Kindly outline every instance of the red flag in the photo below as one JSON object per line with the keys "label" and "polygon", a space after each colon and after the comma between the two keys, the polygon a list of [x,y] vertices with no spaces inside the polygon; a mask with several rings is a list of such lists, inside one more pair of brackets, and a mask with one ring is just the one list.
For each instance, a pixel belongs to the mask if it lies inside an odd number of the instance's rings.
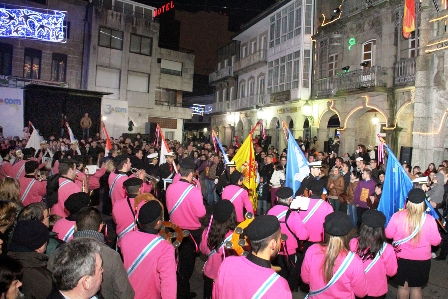
{"label": "red flag", "polygon": [[112,149],[112,144],[111,144],[109,136],[104,123],[103,121],[102,124],[104,137],[106,141],[105,155],[106,154],[107,156],[108,152]]}
{"label": "red flag", "polygon": [[403,23],[402,32],[404,38],[409,38],[411,32],[415,31],[415,4],[414,0],[405,0],[404,11]]}

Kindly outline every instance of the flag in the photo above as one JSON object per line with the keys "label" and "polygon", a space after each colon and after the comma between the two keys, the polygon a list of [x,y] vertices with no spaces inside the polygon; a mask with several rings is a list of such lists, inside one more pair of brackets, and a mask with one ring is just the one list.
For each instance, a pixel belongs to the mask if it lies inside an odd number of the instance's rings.
{"label": "flag", "polygon": [[217,143],[219,148],[220,148],[221,152],[222,152],[225,164],[227,164],[229,162],[228,157],[224,150],[222,145],[214,130],[212,130],[212,136]]}
{"label": "flag", "polygon": [[[166,161],[165,155],[169,153],[170,151],[170,150],[166,141],[163,133],[158,123],[157,126],[157,127],[160,134],[161,141],[160,158],[159,165],[160,165],[167,162]],[[173,164],[175,172],[178,173],[178,171],[175,163],[173,160]]]}
{"label": "flag", "polygon": [[74,135],[67,121],[66,124],[69,135],[71,144],[72,143],[76,143],[76,150],[79,156],[80,154],[81,156],[81,152],[80,151],[78,142],[74,136]]}
{"label": "flag", "polygon": [[415,31],[415,4],[414,0],[405,0],[404,9],[403,23],[402,32],[404,38],[409,38],[411,32]]}
{"label": "flag", "polygon": [[236,169],[240,171],[244,177],[243,185],[248,189],[249,193],[249,197],[252,203],[254,210],[256,210],[257,204],[257,195],[256,190],[257,186],[256,181],[256,167],[252,136],[253,132],[258,124],[257,124],[247,137],[236,154],[233,159],[236,165]]}
{"label": "flag", "polygon": [[289,129],[284,125],[288,133],[288,143],[286,175],[286,179],[285,186],[290,187],[293,191],[293,195],[299,189],[302,181],[310,172],[307,160],[303,152],[297,143],[294,137]]}
{"label": "flag", "polygon": [[40,149],[40,142],[44,140],[43,139],[39,134],[31,122],[29,122],[30,125],[33,129],[33,131],[25,147],[26,148],[31,148],[31,147],[37,150]]}
{"label": "flag", "polygon": [[109,152],[112,148],[112,144],[111,144],[109,136],[106,128],[104,122],[102,122],[103,132],[103,138],[105,138],[106,142],[105,152],[105,156],[107,156]]}

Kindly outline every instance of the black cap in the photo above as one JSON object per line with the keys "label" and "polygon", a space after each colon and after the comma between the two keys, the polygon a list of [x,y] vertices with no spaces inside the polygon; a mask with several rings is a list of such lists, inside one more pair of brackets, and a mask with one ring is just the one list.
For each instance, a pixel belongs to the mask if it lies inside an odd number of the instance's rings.
{"label": "black cap", "polygon": [[72,194],[71,194],[64,203],[64,207],[69,211],[71,215],[74,214],[78,213],[80,209],[89,205],[90,203],[90,198],[88,194],[84,192],[80,192]]}
{"label": "black cap", "polygon": [[155,200],[150,200],[141,207],[139,211],[138,219],[139,223],[144,224],[150,223],[152,222],[162,215],[162,210],[161,206],[159,202]]}
{"label": "black cap", "polygon": [[121,161],[125,161],[130,157],[127,155],[119,155],[114,158],[114,163],[116,163],[117,164],[123,162]]}
{"label": "black cap", "polygon": [[307,185],[308,190],[312,192],[313,195],[321,195],[323,191],[324,185],[322,180],[320,180],[312,179]]}
{"label": "black cap", "polygon": [[408,201],[409,201],[416,204],[422,203],[426,198],[426,194],[422,189],[416,188],[411,190],[410,190],[408,194]]}
{"label": "black cap", "polygon": [[231,217],[232,213],[235,209],[232,203],[228,200],[220,200],[219,202],[214,205],[213,206],[213,216],[216,221],[221,222],[221,223],[226,221]]}
{"label": "black cap", "polygon": [[140,186],[141,186],[143,182],[144,181],[138,178],[132,177],[134,178],[129,178],[123,182],[123,186],[125,187]]}
{"label": "black cap", "polygon": [[183,158],[179,164],[179,166],[183,168],[184,169],[195,169],[196,165],[195,166],[194,159],[191,157],[185,157],[187,158]]}
{"label": "black cap", "polygon": [[283,188],[279,188],[276,192],[276,196],[281,199],[289,199],[293,194],[293,190],[291,188],[287,187],[281,187]]}
{"label": "black cap", "polygon": [[362,221],[365,225],[373,228],[384,227],[385,223],[386,223],[386,219],[385,215],[381,212],[376,210],[369,209],[362,214]]}
{"label": "black cap", "polygon": [[25,247],[30,250],[34,251],[39,248],[46,243],[49,239],[49,230],[41,221],[37,220],[21,220],[17,222],[17,223],[13,232],[12,238],[11,240],[14,244]]}
{"label": "black cap", "polygon": [[249,239],[252,241],[257,241],[262,240],[271,236],[277,232],[280,228],[280,223],[276,216],[270,215],[262,215],[255,218],[248,226],[244,231]]}
{"label": "black cap", "polygon": [[242,176],[241,172],[240,172],[236,170],[235,171],[234,170],[230,176],[230,184],[235,185],[237,185],[239,180],[240,180]]}
{"label": "black cap", "polygon": [[325,218],[324,227],[324,231],[329,234],[333,236],[342,236],[346,235],[354,228],[350,218],[347,214],[339,211],[338,211],[328,214]]}

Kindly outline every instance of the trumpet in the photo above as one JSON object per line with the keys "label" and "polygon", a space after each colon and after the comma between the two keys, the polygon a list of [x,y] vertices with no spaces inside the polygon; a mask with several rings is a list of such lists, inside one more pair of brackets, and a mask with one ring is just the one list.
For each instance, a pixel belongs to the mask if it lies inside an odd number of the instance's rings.
{"label": "trumpet", "polygon": [[[146,173],[145,176],[145,181],[149,183],[149,182],[153,182],[157,183],[161,180],[157,177],[153,176]],[[140,170],[136,168],[131,168],[131,172],[135,175],[137,176],[137,172]]]}

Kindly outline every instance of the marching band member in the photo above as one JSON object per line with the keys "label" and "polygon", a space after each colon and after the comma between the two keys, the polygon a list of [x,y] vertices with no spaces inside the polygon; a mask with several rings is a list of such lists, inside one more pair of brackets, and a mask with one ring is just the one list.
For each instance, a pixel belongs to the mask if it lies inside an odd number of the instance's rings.
{"label": "marching band member", "polygon": [[244,179],[241,172],[234,170],[230,176],[230,185],[224,188],[222,195],[222,200],[229,200],[235,207],[236,214],[238,223],[244,221],[244,215],[243,207],[249,212],[254,213],[252,204],[249,198],[247,190],[241,187]]}
{"label": "marching band member", "polygon": [[32,203],[37,202],[41,202],[43,197],[46,193],[46,187],[47,183],[44,176],[40,178],[43,180],[38,180],[36,177],[39,165],[38,161],[27,161],[25,164],[25,175],[23,178],[19,178],[20,192],[20,199],[23,205],[26,206]]}
{"label": "marching band member", "polygon": [[179,261],[177,275],[177,288],[178,298],[191,298],[195,295],[190,293],[190,286],[189,281],[194,270],[195,260],[197,253],[198,245],[200,244],[202,231],[199,219],[205,216],[206,212],[203,202],[203,198],[200,189],[194,187],[192,183],[193,175],[195,166],[193,158],[188,157],[183,159],[180,165],[180,170],[181,178],[179,182],[171,184],[168,188],[166,194],[166,205],[172,222],[178,225],[181,229],[190,231],[190,238],[183,238],[182,242],[179,248]]}
{"label": "marching band member", "polygon": [[90,197],[84,192],[78,192],[70,195],[64,203],[65,209],[70,213],[67,217],[59,219],[54,225],[52,231],[57,234],[57,238],[63,242],[67,242],[73,239],[73,235],[75,230],[76,218],[77,213],[84,207],[89,206],[90,201]]}
{"label": "marching band member", "polygon": [[77,161],[76,170],[76,176],[75,183],[82,189],[84,184],[86,189],[85,192],[89,192],[87,190],[87,179],[86,175],[84,171],[85,166],[85,162],[84,156],[78,155],[73,158]]}
{"label": "marching band member", "polygon": [[12,172],[11,170],[12,177],[19,179],[20,178],[25,176],[25,163],[32,158],[33,158],[34,154],[34,153],[33,149],[29,148],[25,148],[22,150],[23,158],[23,159],[14,163],[12,166]]}
{"label": "marching band member", "polygon": [[313,162],[309,163],[310,173],[308,176],[303,179],[300,186],[298,190],[296,191],[295,196],[301,196],[305,194],[305,190],[309,189],[308,184],[312,181],[318,180],[319,177],[321,173],[322,163],[321,161],[315,161],[317,162]]}
{"label": "marching band member", "polygon": [[225,257],[225,242],[230,241],[233,231],[236,226],[236,214],[233,204],[226,200],[222,200],[212,206],[213,212],[210,221],[208,229],[203,231],[202,236],[202,240],[200,246],[200,251],[207,256],[207,261],[205,262],[203,270],[204,274],[204,299],[211,299],[212,297],[213,282],[216,278],[220,266]]}
{"label": "marching band member", "polygon": [[166,162],[160,165],[159,168],[160,180],[158,184],[159,191],[166,190],[170,183],[164,183],[164,180],[174,179],[173,178],[175,174],[175,167],[173,163],[174,161],[174,156],[175,156],[174,152],[170,152],[165,155]]}
{"label": "marching band member", "polygon": [[97,169],[94,174],[89,174],[88,185],[88,189],[90,193],[91,199],[91,206],[98,206],[100,202],[100,181],[101,177],[105,174],[107,170],[106,163],[103,161],[100,168]]}
{"label": "marching band member", "polygon": [[398,248],[398,271],[393,280],[398,286],[397,298],[401,299],[406,298],[422,298],[422,294],[421,287],[428,283],[431,263],[431,246],[437,246],[441,241],[441,237],[434,218],[426,213],[425,192],[421,189],[413,189],[409,191],[406,205],[406,209],[397,212],[393,215],[388,224],[385,231],[386,237],[394,240],[392,244]]}
{"label": "marching band member", "polygon": [[305,250],[310,246],[315,243],[322,242],[324,239],[324,227],[325,217],[334,211],[331,205],[323,200],[321,198],[324,186],[321,180],[316,180],[314,179],[309,182],[307,187],[309,191],[309,195],[310,201],[307,211],[298,211],[303,223],[307,229],[309,233],[308,241],[304,243],[304,248]]}
{"label": "marching band member", "polygon": [[10,153],[10,149],[2,149],[1,152],[2,162],[1,160],[0,167],[0,179],[2,179],[7,176],[12,176],[12,165],[10,162],[10,157],[11,157]]}
{"label": "marching band member", "polygon": [[149,298],[153,299],[176,299],[176,263],[175,259],[174,246],[159,236],[158,231],[162,224],[163,219],[162,217],[163,211],[161,206],[158,201],[153,200],[144,204],[141,208],[138,217],[138,221],[140,226],[140,230],[131,232],[125,236],[124,235],[121,249],[123,254],[124,264],[126,270],[131,284],[135,292],[135,299],[145,299]]}
{"label": "marching band member", "polygon": [[147,155],[147,159],[148,163],[145,168],[147,174],[157,177],[159,177],[159,170],[157,165],[158,161],[158,153],[154,153]]}
{"label": "marching band member", "polygon": [[251,251],[247,256],[231,256],[226,258],[222,263],[220,268],[213,288],[214,298],[219,299],[232,299],[237,298],[241,299],[256,298],[280,298],[284,299],[293,298],[290,289],[286,280],[275,272],[271,267],[271,259],[275,257],[280,250],[281,244],[281,230],[279,221],[275,216],[269,215],[263,215],[255,218],[244,231],[249,239]]}
{"label": "marching band member", "polygon": [[367,295],[368,289],[362,261],[357,255],[349,250],[349,234],[354,228],[349,217],[346,213],[336,211],[326,216],[324,225],[325,235],[324,242],[320,244],[315,244],[307,249],[301,269],[301,275],[303,282],[309,284],[310,288],[309,296],[315,298],[353,298],[356,296],[361,298]]}
{"label": "marching band member", "polygon": [[51,214],[55,214],[63,217],[67,217],[68,215],[64,209],[64,204],[67,199],[71,194],[81,192],[81,188],[74,182],[76,175],[76,161],[72,159],[63,159],[59,161],[59,172],[60,176],[58,180],[59,186],[57,193],[58,193],[58,200],[56,204],[54,204],[51,210]]}
{"label": "marching band member", "polygon": [[382,212],[375,210],[367,210],[362,216],[362,224],[360,229],[358,238],[353,238],[350,242],[350,250],[356,253],[362,260],[367,282],[375,282],[369,284],[368,296],[364,298],[386,298],[388,290],[387,276],[391,277],[395,275],[397,271],[397,260],[393,246],[387,243],[384,231],[384,226],[386,222],[386,218]]}
{"label": "marching band member", "polygon": [[281,267],[280,275],[288,281],[289,286],[292,291],[298,289],[299,283],[299,275],[298,271],[299,266],[297,263],[298,257],[296,254],[296,249],[298,248],[298,244],[297,240],[307,240],[309,236],[308,231],[302,222],[302,220],[297,212],[293,212],[288,208],[292,201],[293,191],[290,187],[283,187],[278,189],[276,193],[277,205],[270,209],[267,214],[270,215],[276,216],[280,222],[281,230],[282,233],[288,236],[282,251],[280,251],[275,260],[277,265]]}

